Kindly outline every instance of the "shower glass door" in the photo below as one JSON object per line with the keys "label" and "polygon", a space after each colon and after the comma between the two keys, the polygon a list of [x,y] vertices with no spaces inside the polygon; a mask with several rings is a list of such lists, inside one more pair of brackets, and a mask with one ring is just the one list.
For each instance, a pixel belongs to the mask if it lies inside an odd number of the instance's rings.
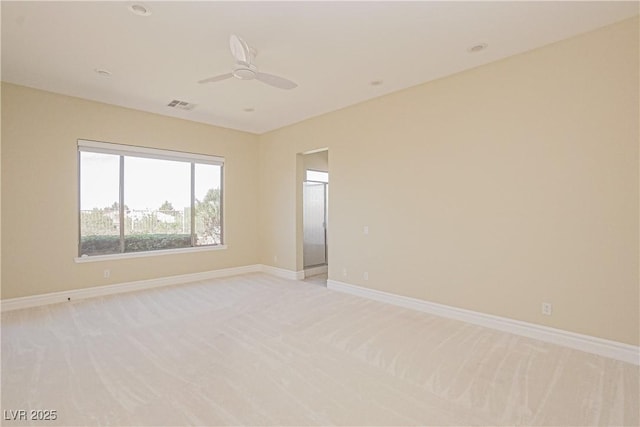
{"label": "shower glass door", "polygon": [[326,228],[327,226],[327,183],[320,182],[304,181],[303,202],[303,255],[305,268],[327,264]]}

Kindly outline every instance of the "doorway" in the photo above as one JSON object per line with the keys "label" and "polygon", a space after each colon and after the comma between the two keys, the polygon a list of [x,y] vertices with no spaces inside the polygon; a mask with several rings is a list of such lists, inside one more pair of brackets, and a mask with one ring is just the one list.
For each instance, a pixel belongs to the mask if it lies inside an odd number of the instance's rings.
{"label": "doorway", "polygon": [[303,230],[303,266],[305,273],[305,277],[315,277],[321,280],[326,278],[328,267],[328,244],[327,240],[328,220],[329,181],[328,164],[328,151],[323,151],[303,155],[304,170],[302,214]]}

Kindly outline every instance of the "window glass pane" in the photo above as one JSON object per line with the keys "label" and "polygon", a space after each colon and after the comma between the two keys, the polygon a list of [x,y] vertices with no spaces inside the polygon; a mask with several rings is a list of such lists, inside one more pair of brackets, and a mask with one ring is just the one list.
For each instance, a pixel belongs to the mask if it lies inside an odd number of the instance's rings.
{"label": "window glass pane", "polygon": [[312,181],[328,183],[328,172],[317,171],[313,170],[307,170],[306,173],[306,180],[308,181]]}
{"label": "window glass pane", "polygon": [[196,245],[213,245],[222,244],[222,228],[221,201],[222,197],[221,190],[221,179],[222,167],[218,165],[200,164],[195,164],[195,210],[196,214],[195,223]]}
{"label": "window glass pane", "polygon": [[80,255],[99,255],[120,253],[120,241],[119,237],[120,231],[118,202],[119,198],[119,156],[110,154],[104,154],[80,151]]}
{"label": "window glass pane", "polygon": [[190,212],[191,164],[186,162],[133,157],[126,156],[124,162],[125,252],[132,252],[191,247],[191,227]]}
{"label": "window glass pane", "polygon": [[222,215],[222,176],[224,159],[210,156],[150,149],[139,147],[139,153],[132,147],[113,144],[79,140],[80,204],[80,256],[101,255],[183,248],[223,244]]}

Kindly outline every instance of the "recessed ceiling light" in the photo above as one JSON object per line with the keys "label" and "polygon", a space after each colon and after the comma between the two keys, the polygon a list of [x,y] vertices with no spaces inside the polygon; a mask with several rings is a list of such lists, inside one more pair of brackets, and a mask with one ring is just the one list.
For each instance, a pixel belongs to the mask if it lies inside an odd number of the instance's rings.
{"label": "recessed ceiling light", "polygon": [[94,72],[101,76],[105,77],[109,77],[113,74],[111,72],[105,69],[97,68],[93,70],[95,71]]}
{"label": "recessed ceiling light", "polygon": [[370,85],[375,86],[379,86],[383,84],[383,81],[381,80],[375,80],[370,82]]}
{"label": "recessed ceiling light", "polygon": [[485,43],[481,43],[470,47],[466,50],[470,53],[475,53],[480,52],[486,49],[489,46]]}
{"label": "recessed ceiling light", "polygon": [[253,108],[244,108],[243,111],[246,112],[253,112],[256,110]]}
{"label": "recessed ceiling light", "polygon": [[151,15],[151,10],[146,6],[140,3],[133,3],[135,4],[130,4],[128,7],[131,12],[137,15],[143,16],[147,16]]}

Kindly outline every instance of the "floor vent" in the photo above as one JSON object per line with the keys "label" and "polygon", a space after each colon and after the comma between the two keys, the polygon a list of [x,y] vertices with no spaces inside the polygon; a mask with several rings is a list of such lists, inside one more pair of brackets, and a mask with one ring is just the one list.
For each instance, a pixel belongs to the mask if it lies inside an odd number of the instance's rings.
{"label": "floor vent", "polygon": [[196,104],[191,103],[184,101],[177,100],[173,100],[166,105],[169,107],[185,110],[191,110],[195,108]]}

